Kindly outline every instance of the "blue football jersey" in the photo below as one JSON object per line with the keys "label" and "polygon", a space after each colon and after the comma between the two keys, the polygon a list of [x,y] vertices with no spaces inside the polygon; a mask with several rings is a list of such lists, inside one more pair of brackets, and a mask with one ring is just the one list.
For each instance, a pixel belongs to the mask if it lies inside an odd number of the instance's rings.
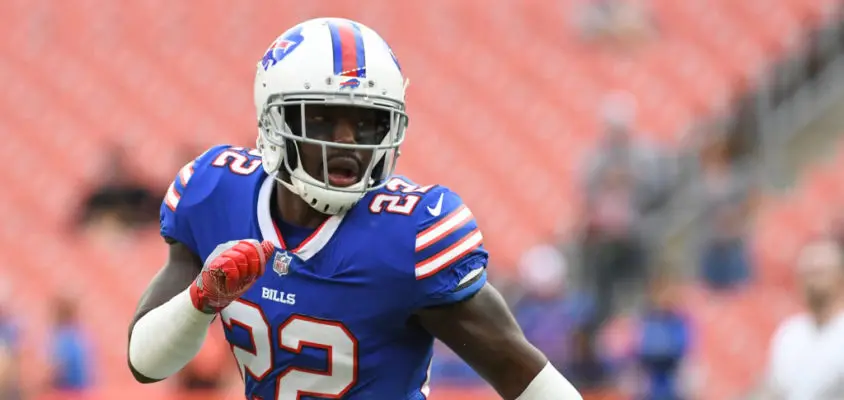
{"label": "blue football jersey", "polygon": [[273,195],[277,182],[263,171],[259,154],[251,149],[217,145],[181,169],[166,194],[161,209],[161,234],[185,244],[204,261],[220,243],[243,239],[271,240],[277,249],[269,259],[263,276],[239,299],[220,313],[226,335],[243,376],[247,399],[280,400],[335,399],[424,399],[428,396],[433,337],[409,318],[420,308],[462,301],[476,293],[486,282],[487,253],[482,246],[482,235],[471,212],[456,194],[441,186],[420,186],[401,176],[390,177],[383,189],[369,193],[347,213],[330,217],[300,243],[288,245],[271,212]]}

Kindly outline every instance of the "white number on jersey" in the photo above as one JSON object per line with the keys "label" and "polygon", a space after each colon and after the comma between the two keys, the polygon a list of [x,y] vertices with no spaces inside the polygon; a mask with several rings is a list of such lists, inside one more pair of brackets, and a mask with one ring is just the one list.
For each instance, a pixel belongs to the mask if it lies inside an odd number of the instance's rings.
{"label": "white number on jersey", "polygon": [[[337,398],[341,397],[353,387],[357,378],[358,345],[356,340],[348,329],[340,322],[323,320],[294,314],[278,327],[279,348],[287,352],[298,353],[305,347],[314,347],[327,350],[330,364],[326,372],[295,367],[288,367],[278,375],[276,385],[278,392],[275,400],[298,400],[302,395]],[[263,312],[258,306],[238,299],[221,312],[223,322],[229,330],[236,324],[251,333],[251,339],[254,344],[254,351],[236,347],[232,348],[242,375],[248,374],[257,380],[261,380],[275,368],[270,328],[270,324]]]}
{"label": "white number on jersey", "polygon": [[386,183],[385,188],[392,192],[399,192],[396,194],[389,194],[381,193],[374,196],[369,206],[370,212],[375,213],[380,213],[384,212],[405,215],[411,215],[411,214],[421,199],[420,193],[425,193],[430,190],[434,186],[418,186],[410,183],[400,178],[394,177]]}
{"label": "white number on jersey", "polygon": [[261,164],[261,159],[254,159],[250,161],[246,154],[256,156],[260,156],[260,153],[255,150],[248,151],[244,148],[237,147],[233,147],[222,152],[216,157],[212,163],[213,166],[218,167],[228,167],[231,172],[240,175],[249,175],[257,171]]}

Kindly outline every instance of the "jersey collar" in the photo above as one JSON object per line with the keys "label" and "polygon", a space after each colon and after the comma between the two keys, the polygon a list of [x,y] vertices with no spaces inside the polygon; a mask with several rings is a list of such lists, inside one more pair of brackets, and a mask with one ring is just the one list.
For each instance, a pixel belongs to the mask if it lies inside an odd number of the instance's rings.
{"label": "jersey collar", "polygon": [[305,262],[318,253],[328,242],[337,230],[346,213],[331,216],[295,249],[286,249],[283,239],[272,218],[270,211],[272,206],[271,201],[273,191],[275,187],[275,179],[271,176],[267,176],[261,186],[259,193],[257,205],[257,217],[259,228],[264,239],[269,240],[277,247],[292,252]]}

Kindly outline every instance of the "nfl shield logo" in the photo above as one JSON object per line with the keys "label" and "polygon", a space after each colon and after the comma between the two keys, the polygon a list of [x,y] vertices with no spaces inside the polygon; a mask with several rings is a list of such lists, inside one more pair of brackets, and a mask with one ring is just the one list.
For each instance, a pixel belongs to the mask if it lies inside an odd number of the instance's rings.
{"label": "nfl shield logo", "polygon": [[284,252],[278,252],[275,256],[273,263],[273,269],[279,276],[283,276],[288,274],[290,265],[292,261],[292,257],[288,253]]}

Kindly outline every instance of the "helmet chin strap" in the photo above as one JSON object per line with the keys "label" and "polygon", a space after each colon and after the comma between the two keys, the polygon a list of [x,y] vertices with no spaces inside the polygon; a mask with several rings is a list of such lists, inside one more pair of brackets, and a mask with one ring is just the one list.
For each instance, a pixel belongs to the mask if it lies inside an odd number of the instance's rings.
{"label": "helmet chin strap", "polygon": [[347,211],[359,201],[365,194],[363,190],[365,183],[363,180],[347,188],[350,189],[360,189],[360,191],[346,192],[333,191],[319,186],[317,180],[309,175],[301,166],[297,166],[290,174],[290,183],[287,182],[280,178],[276,172],[274,179],[279,182],[292,193],[300,197],[310,206],[318,212],[331,215],[335,215]]}
{"label": "helmet chin strap", "polygon": [[301,196],[297,188],[293,185],[289,183],[278,177],[277,173],[274,177],[275,180],[280,183],[292,193],[298,196]]}

